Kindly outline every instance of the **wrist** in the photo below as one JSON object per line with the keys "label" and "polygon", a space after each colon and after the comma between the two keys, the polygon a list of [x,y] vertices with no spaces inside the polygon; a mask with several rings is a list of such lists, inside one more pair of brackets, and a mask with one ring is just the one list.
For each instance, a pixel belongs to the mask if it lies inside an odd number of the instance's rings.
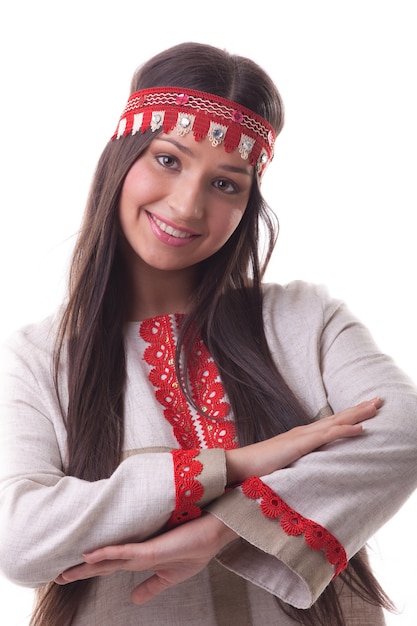
{"label": "wrist", "polygon": [[238,448],[226,451],[226,487],[229,488],[237,485],[243,482],[247,478],[248,464],[244,462],[245,460],[243,451],[247,448]]}
{"label": "wrist", "polygon": [[215,534],[217,548],[216,553],[240,536],[236,533],[222,521],[210,513],[207,513],[207,515],[210,520],[210,525],[212,530]]}
{"label": "wrist", "polygon": [[247,445],[247,446],[226,451],[226,463],[227,487],[229,488],[239,485],[248,478],[255,475],[259,475],[266,472],[261,472],[260,460],[263,458],[259,448],[263,445],[263,442],[255,444]]}

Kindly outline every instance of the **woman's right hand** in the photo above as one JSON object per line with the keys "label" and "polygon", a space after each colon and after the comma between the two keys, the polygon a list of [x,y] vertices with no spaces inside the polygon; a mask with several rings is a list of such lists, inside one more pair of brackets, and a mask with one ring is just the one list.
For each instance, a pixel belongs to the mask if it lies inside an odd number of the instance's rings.
{"label": "woman's right hand", "polygon": [[362,422],[375,416],[383,401],[379,397],[342,411],[334,415],[326,417],[307,425],[297,427],[267,440],[239,448],[226,451],[227,483],[229,487],[240,483],[252,476],[263,476],[288,466],[299,458],[320,447],[341,438],[354,437],[360,434],[363,430]]}

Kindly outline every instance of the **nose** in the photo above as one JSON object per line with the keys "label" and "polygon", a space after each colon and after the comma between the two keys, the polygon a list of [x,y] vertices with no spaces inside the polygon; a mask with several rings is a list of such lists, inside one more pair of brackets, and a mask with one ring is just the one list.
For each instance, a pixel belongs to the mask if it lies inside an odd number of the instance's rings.
{"label": "nose", "polygon": [[185,221],[202,218],[204,211],[204,195],[203,186],[201,180],[197,177],[193,179],[190,177],[182,177],[181,180],[177,180],[168,198],[168,203],[174,214],[179,218]]}

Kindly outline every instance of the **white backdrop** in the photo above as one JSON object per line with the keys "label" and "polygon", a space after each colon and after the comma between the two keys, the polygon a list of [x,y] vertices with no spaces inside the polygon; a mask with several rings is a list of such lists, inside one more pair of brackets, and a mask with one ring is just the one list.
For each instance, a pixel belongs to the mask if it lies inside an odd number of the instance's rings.
{"label": "white backdrop", "polygon": [[[298,278],[326,284],[333,295],[343,298],[372,330],[377,341],[417,381],[416,349],[417,345],[415,279],[416,260],[415,231],[417,151],[416,92],[417,29],[414,0],[265,0],[261,2],[211,0],[208,4],[114,0],[74,0],[70,3],[25,0],[3,3],[0,10],[1,108],[1,189],[0,264],[2,297],[0,339],[7,337],[15,328],[49,314],[62,299],[68,262],[96,160],[112,132],[127,98],[130,78],[137,65],[164,48],[188,39],[213,44],[253,58],[271,74],[283,94],[287,113],[286,124],[264,183],[265,195],[280,217],[281,235],[267,279],[283,282]],[[372,541],[374,567],[403,614],[386,619],[390,626],[415,626],[417,617],[414,564],[417,556],[414,534],[417,500],[415,495]],[[3,626],[26,626],[32,592],[14,586],[0,578],[0,619]]]}

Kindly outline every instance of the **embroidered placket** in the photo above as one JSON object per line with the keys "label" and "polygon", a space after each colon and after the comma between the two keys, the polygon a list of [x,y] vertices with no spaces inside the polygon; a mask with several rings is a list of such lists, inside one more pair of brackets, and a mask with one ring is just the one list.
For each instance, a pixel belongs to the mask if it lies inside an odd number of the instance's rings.
{"label": "embroidered placket", "polygon": [[141,322],[140,335],[149,344],[144,353],[144,359],[151,367],[149,379],[155,388],[155,397],[164,408],[164,416],[172,426],[174,435],[182,449],[173,451],[176,502],[175,509],[168,523],[168,528],[197,517],[201,514],[201,509],[197,504],[204,494],[204,488],[197,478],[202,470],[202,464],[195,459],[200,449],[220,447],[227,449],[238,447],[234,423],[226,419],[230,411],[229,405],[224,399],[224,390],[216,367],[201,339],[197,339],[193,349],[188,371],[192,396],[195,403],[200,407],[204,415],[192,412],[177,378],[175,367],[175,354],[176,344],[172,321],[174,318],[177,325],[181,322],[181,316],[160,316]]}
{"label": "embroidered placket", "polygon": [[[217,369],[202,340],[198,338],[193,346],[191,359],[188,372],[192,396],[196,406],[200,406],[204,416],[192,411],[178,381],[175,370],[175,338],[171,316],[162,316],[141,322],[140,335],[149,344],[144,353],[144,359],[151,367],[149,379],[155,388],[156,399],[164,408],[164,416],[172,426],[174,434],[180,446],[184,449],[207,448],[221,447],[227,449],[238,447],[234,422],[226,419],[231,411],[229,405],[224,399],[224,390]],[[175,316],[176,324],[180,323],[181,316]]]}

